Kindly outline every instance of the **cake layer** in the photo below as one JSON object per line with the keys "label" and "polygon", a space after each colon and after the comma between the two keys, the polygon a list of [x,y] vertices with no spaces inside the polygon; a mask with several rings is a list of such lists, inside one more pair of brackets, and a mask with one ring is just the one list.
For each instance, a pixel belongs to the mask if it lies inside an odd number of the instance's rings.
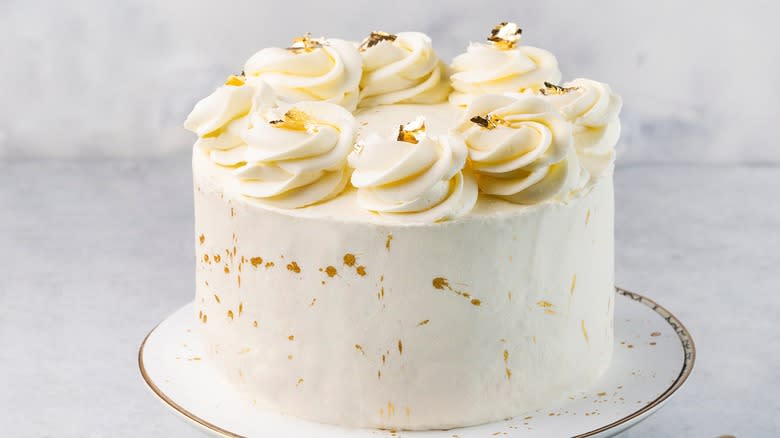
{"label": "cake layer", "polygon": [[[470,214],[444,223],[418,224],[391,223],[358,207],[354,188],[325,203],[294,210],[275,209],[232,192],[228,170],[209,162],[205,152],[196,148],[193,155],[197,259],[196,305],[202,334],[213,361],[241,391],[258,405],[311,420],[349,426],[409,429],[448,428],[497,420],[542,407],[592,383],[609,364],[612,349],[613,257],[613,194],[611,170],[594,179],[569,200],[521,206],[482,195]],[[373,126],[372,131],[392,130],[399,117],[411,111],[373,108],[357,116],[360,126]],[[445,129],[454,113],[445,105],[424,108],[431,130]]]}

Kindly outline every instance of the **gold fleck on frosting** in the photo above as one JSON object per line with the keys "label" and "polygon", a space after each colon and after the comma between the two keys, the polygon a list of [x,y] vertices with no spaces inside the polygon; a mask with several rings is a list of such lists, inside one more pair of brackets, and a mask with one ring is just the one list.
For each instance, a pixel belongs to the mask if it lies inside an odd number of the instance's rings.
{"label": "gold fleck on frosting", "polygon": [[310,115],[305,112],[295,108],[293,108],[284,113],[281,119],[272,120],[268,122],[272,127],[302,131],[306,131],[308,127],[314,120]]}
{"label": "gold fleck on frosting", "polygon": [[344,264],[350,267],[354,266],[356,262],[356,258],[354,254],[348,253],[344,255],[343,260]]}
{"label": "gold fleck on frosting", "polygon": [[288,338],[289,341],[294,341],[295,337],[294,335],[289,335]]}
{"label": "gold fleck on frosting", "polygon": [[399,351],[399,354],[403,354],[403,344],[401,340],[398,340],[397,346]]}
{"label": "gold fleck on frosting", "polygon": [[473,299],[470,301],[472,305],[476,306],[480,306],[481,305],[481,301],[478,299]]}
{"label": "gold fleck on frosting", "polygon": [[576,288],[577,280],[577,273],[573,274],[570,287],[570,294],[573,294]]}
{"label": "gold fleck on frosting", "polygon": [[425,119],[423,116],[418,116],[415,120],[399,126],[397,141],[401,141],[416,144],[418,143],[420,139],[424,137],[426,132]]}
{"label": "gold fleck on frosting", "polygon": [[397,39],[396,35],[381,31],[372,31],[368,37],[363,40],[359,47],[359,51],[364,51],[378,44],[383,41],[389,41],[391,42]]}
{"label": "gold fleck on frosting", "polygon": [[263,261],[264,260],[260,257],[253,257],[251,258],[250,259],[250,263],[251,263],[253,267],[257,268],[258,266],[262,265]]}
{"label": "gold fleck on frosting", "polygon": [[337,275],[337,270],[334,266],[330,265],[325,268],[325,270],[326,274],[331,278]]}
{"label": "gold fleck on frosting", "polygon": [[229,86],[243,86],[245,83],[245,79],[243,75],[239,76],[234,75],[230,75],[225,82],[224,85]]}
{"label": "gold fleck on frosting", "polygon": [[201,245],[204,244],[205,240],[205,238],[204,234],[201,234],[199,237],[199,241]]}
{"label": "gold fleck on frosting", "polygon": [[228,310],[227,313],[227,317],[232,320],[234,319],[234,314],[232,310]]}
{"label": "gold fleck on frosting", "polygon": [[363,265],[356,267],[356,271],[360,276],[364,276],[366,275],[366,271],[365,266],[361,266]]}
{"label": "gold fleck on frosting", "polygon": [[541,94],[546,96],[553,95],[563,95],[568,93],[579,89],[579,87],[564,87],[550,83],[545,81],[544,84],[544,88],[541,88],[539,91]]}
{"label": "gold fleck on frosting", "polygon": [[391,247],[391,242],[393,238],[392,232],[391,234],[390,232],[387,236],[385,244],[386,249],[389,251]]}
{"label": "gold fleck on frosting", "polygon": [[287,265],[287,269],[292,272],[299,273],[301,272],[301,268],[299,266],[296,261],[293,261]]}
{"label": "gold fleck on frosting", "polygon": [[585,321],[583,320],[581,320],[581,328],[584,338],[587,341],[585,342],[589,342],[589,338],[587,330],[585,325]]}
{"label": "gold fleck on frosting", "polygon": [[214,294],[214,298],[217,303],[221,303],[221,301],[220,297],[216,294]]}
{"label": "gold fleck on frosting", "polygon": [[506,50],[513,49],[521,39],[522,30],[514,22],[501,22],[492,29],[489,36],[487,38],[488,41],[492,43],[501,50]]}
{"label": "gold fleck on frosting", "polygon": [[326,45],[326,41],[322,38],[312,38],[311,33],[307,32],[301,37],[294,38],[291,46],[286,49],[296,54],[305,53],[311,52],[316,49],[321,48]]}
{"label": "gold fleck on frosting", "polygon": [[365,353],[362,346],[360,344],[356,344],[355,343],[354,348],[362,354],[365,355]]}
{"label": "gold fleck on frosting", "polygon": [[217,254],[215,254],[214,256],[214,260],[217,264],[218,263],[221,261],[221,255]]}
{"label": "gold fleck on frosting", "polygon": [[475,116],[469,119],[471,122],[476,124],[482,127],[482,128],[490,130],[495,128],[499,125],[504,125],[508,124],[505,120],[497,116],[487,114],[483,116]]}
{"label": "gold fleck on frosting", "polygon": [[428,319],[426,319],[421,321],[416,325],[418,326],[422,326],[427,324],[431,321]]}

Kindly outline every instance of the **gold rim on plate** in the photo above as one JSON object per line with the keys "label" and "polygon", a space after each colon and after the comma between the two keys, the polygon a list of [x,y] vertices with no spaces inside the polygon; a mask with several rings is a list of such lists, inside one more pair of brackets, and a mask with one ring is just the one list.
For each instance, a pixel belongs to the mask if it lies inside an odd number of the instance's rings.
{"label": "gold rim on plate", "polygon": [[[674,330],[680,340],[684,353],[684,361],[680,373],[673,383],[661,394],[655,399],[640,409],[624,417],[604,426],[573,437],[574,438],[582,438],[591,437],[622,425],[653,410],[661,404],[682,386],[692,372],[696,356],[695,344],[689,332],[679,319],[668,310],[654,301],[640,294],[616,287],[616,293],[625,296],[634,301],[644,304],[660,315]],[[158,387],[148,374],[144,365],[144,348],[148,339],[157,327],[156,325],[146,336],[139,347],[138,358],[138,363],[141,375],[147,385],[162,401],[179,414],[204,428],[228,438],[247,438],[247,437],[228,431],[197,416],[175,402]]]}

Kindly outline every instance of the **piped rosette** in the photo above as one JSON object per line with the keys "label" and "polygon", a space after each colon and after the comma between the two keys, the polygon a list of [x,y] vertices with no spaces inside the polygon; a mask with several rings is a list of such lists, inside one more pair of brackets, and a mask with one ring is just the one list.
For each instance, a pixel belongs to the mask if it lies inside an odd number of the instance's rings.
{"label": "piped rosette", "polygon": [[397,135],[387,139],[373,133],[359,143],[349,157],[349,164],[354,170],[351,181],[358,190],[357,200],[360,207],[400,222],[429,223],[452,219],[468,213],[475,205],[478,193],[476,182],[469,169],[465,167],[468,151],[460,136],[452,134],[435,137],[427,136],[424,120],[421,116],[413,122],[400,126]]}
{"label": "piped rosette", "polygon": [[346,159],[354,143],[356,123],[352,114],[339,105],[323,102],[301,102],[252,113],[250,128],[242,135],[246,145],[232,150],[230,156],[221,156],[222,164],[239,166],[232,172],[237,182],[236,192],[279,208],[299,208],[328,200],[341,193],[349,181],[350,174]]}
{"label": "piped rosette", "polygon": [[565,200],[571,192],[581,188],[588,178],[586,173],[581,167],[573,146],[571,124],[564,119],[553,105],[538,96],[524,95],[513,97],[502,95],[487,95],[475,99],[467,108],[458,128],[468,148],[471,165],[482,192],[518,204],[532,204],[551,199]]}

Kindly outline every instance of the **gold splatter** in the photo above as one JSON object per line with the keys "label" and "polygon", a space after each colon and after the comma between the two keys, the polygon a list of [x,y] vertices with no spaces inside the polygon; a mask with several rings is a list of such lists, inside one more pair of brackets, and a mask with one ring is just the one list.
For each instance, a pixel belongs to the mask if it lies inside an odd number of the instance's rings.
{"label": "gold splatter", "polygon": [[227,317],[232,320],[234,319],[234,314],[232,310],[228,310],[227,313]]}
{"label": "gold splatter", "polygon": [[199,237],[199,241],[201,245],[203,245],[205,241],[205,237],[202,233]]}
{"label": "gold splatter", "polygon": [[337,270],[334,266],[330,265],[325,268],[325,270],[326,274],[331,278],[337,275]]}
{"label": "gold splatter", "polygon": [[587,342],[589,342],[589,338],[585,323],[585,321],[583,320],[581,320],[581,330],[586,341]]}
{"label": "gold splatter", "polygon": [[253,323],[253,327],[257,328],[259,325],[257,320],[254,320]]}
{"label": "gold splatter", "polygon": [[394,416],[395,412],[395,408],[392,402],[388,401],[387,405],[387,409],[388,417]]}
{"label": "gold splatter", "polygon": [[232,206],[230,210],[230,215],[231,217],[235,217],[235,210]]}
{"label": "gold splatter", "polygon": [[207,323],[207,316],[205,313],[202,315],[202,319],[201,320],[203,324]]}
{"label": "gold splatter", "polygon": [[508,296],[508,300],[511,301],[512,299],[512,293],[510,290],[507,295]]}
{"label": "gold splatter", "polygon": [[653,341],[654,342],[649,342],[649,345],[653,346],[657,345],[657,343]]}
{"label": "gold splatter", "polygon": [[545,310],[544,308],[544,313],[549,315],[553,315],[557,313],[556,311],[548,308],[546,308]]}
{"label": "gold splatter", "polygon": [[357,272],[360,276],[364,276],[366,275],[366,271],[365,266],[361,266],[363,265],[359,266],[358,266],[356,270]]}
{"label": "gold splatter", "polygon": [[201,357],[197,356],[195,356],[190,358],[189,357],[188,361],[200,361],[201,359]]}
{"label": "gold splatter", "polygon": [[570,287],[570,294],[573,294],[575,290],[577,281],[577,273],[573,274]]}
{"label": "gold splatter", "polygon": [[204,254],[203,259],[203,260],[205,263],[209,263],[209,256],[208,254]]}
{"label": "gold splatter", "polygon": [[309,307],[310,307],[314,306],[317,300],[316,298],[313,298],[309,305]]}
{"label": "gold splatter", "polygon": [[478,299],[473,299],[470,301],[472,305],[476,306],[480,306],[481,305],[481,301]]}
{"label": "gold splatter", "polygon": [[383,353],[383,355],[381,355],[381,360],[383,364],[386,363],[386,357]]}
{"label": "gold splatter", "polygon": [[276,265],[275,264],[274,262],[268,262],[265,264],[265,268],[267,269]]}
{"label": "gold splatter", "polygon": [[261,265],[262,265],[263,261],[264,260],[260,257],[252,257],[250,260],[251,265],[256,268]]}
{"label": "gold splatter", "polygon": [[507,379],[511,379],[512,374],[511,370],[507,367],[505,367],[505,374]]}
{"label": "gold splatter", "polygon": [[214,298],[217,303],[221,303],[221,301],[220,297],[216,294],[214,294]]}
{"label": "gold splatter", "polygon": [[632,349],[634,348],[634,345],[633,344],[629,344],[628,343],[627,348]]}
{"label": "gold splatter", "polygon": [[238,312],[238,314],[240,317],[243,312],[243,303],[239,303]]}
{"label": "gold splatter", "polygon": [[288,360],[292,360],[293,359],[293,355],[289,354],[287,357]]}
{"label": "gold splatter", "polygon": [[221,255],[217,254],[215,254],[214,256],[214,260],[217,264],[218,263],[221,261]]}
{"label": "gold splatter", "polygon": [[445,288],[449,288],[449,284],[447,279],[442,277],[437,277],[432,280],[432,284],[434,288],[441,290]]}
{"label": "gold splatter", "polygon": [[589,208],[586,213],[585,223],[586,227],[589,223],[590,218],[591,214],[591,210]]}
{"label": "gold splatter", "polygon": [[201,311],[203,310],[199,310],[198,318],[201,319],[202,319],[203,312]]}
{"label": "gold splatter", "polygon": [[392,232],[387,235],[385,246],[388,251],[390,250],[391,246],[391,242],[393,238]]}
{"label": "gold splatter", "polygon": [[296,387],[303,383],[304,381],[304,379],[302,378],[300,378],[297,380]]}
{"label": "gold splatter", "polygon": [[359,344],[355,344],[354,347],[355,349],[365,356],[365,353],[362,346]]}
{"label": "gold splatter", "polygon": [[405,407],[404,410],[405,414],[407,417],[411,416],[411,411],[410,407]]}
{"label": "gold splatter", "polygon": [[650,335],[650,336],[655,337],[661,336],[661,333],[656,331],[657,332],[652,332]]}
{"label": "gold splatter", "polygon": [[508,350],[505,349],[503,352],[503,358],[505,363],[507,363],[508,362],[509,354]]}
{"label": "gold splatter", "polygon": [[401,340],[398,340],[397,346],[399,351],[399,354],[403,354],[403,344]]}
{"label": "gold splatter", "polygon": [[287,265],[287,268],[288,270],[296,273],[300,273],[302,271],[297,263],[298,262],[293,261]]}
{"label": "gold splatter", "polygon": [[[241,276],[239,275],[237,275],[237,285],[239,289],[241,286]],[[240,267],[239,265],[239,269],[240,271]]]}
{"label": "gold splatter", "polygon": [[524,417],[524,421],[525,419],[526,421],[531,419],[534,417],[532,416],[528,416]]}
{"label": "gold splatter", "polygon": [[536,336],[534,336],[536,335],[532,336],[532,341],[535,345],[537,343]]}
{"label": "gold splatter", "polygon": [[418,326],[422,326],[427,324],[431,321],[428,319],[426,319],[421,321],[416,325]]}
{"label": "gold splatter", "polygon": [[536,302],[537,307],[538,306],[544,308],[549,308],[553,307],[553,304],[547,301],[543,300]]}
{"label": "gold splatter", "polygon": [[608,394],[605,392],[599,392],[598,391],[597,396],[602,397],[604,397]]}
{"label": "gold splatter", "polygon": [[224,268],[224,273],[228,274],[230,271],[229,267],[227,266],[229,265],[225,265]]}
{"label": "gold splatter", "polygon": [[356,262],[356,256],[350,253],[348,253],[343,256],[343,260],[344,264],[350,267],[354,266]]}

